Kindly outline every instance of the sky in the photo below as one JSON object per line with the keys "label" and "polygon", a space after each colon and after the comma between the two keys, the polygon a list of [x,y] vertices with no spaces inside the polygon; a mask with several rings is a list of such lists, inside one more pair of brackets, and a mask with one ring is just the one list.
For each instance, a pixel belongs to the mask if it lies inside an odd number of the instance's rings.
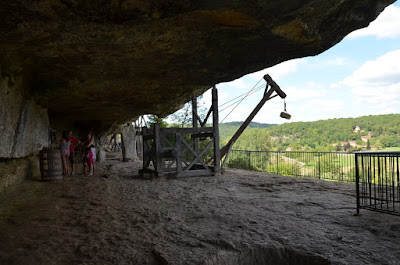
{"label": "sky", "polygon": [[[284,105],[282,98],[277,97],[268,101],[253,120],[257,122],[280,124],[288,122],[309,121],[337,118],[396,113],[400,113],[400,0],[383,11],[375,21],[371,22],[368,27],[355,31],[346,36],[341,42],[320,55],[287,61],[261,71],[249,74],[231,82],[217,84],[219,95],[220,122],[239,121],[244,121],[261,99],[265,88],[265,81],[260,79],[268,73],[287,95],[286,99],[287,111],[293,116],[289,121],[279,117],[280,112],[283,111]],[[263,87],[240,103],[224,121],[224,117],[235,107],[224,109],[227,105],[221,106],[226,102],[248,91],[256,85],[259,80]],[[204,94],[203,99],[205,105],[209,105],[211,101],[210,89]]]}

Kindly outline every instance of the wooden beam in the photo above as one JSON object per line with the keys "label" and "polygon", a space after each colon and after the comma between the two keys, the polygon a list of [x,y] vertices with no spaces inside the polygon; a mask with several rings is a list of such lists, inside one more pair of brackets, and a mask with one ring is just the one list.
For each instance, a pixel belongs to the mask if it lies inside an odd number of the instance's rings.
{"label": "wooden beam", "polygon": [[220,170],[220,158],[221,160],[219,141],[219,130],[218,101],[218,92],[214,84],[212,91],[212,102],[213,122],[214,142],[214,147],[213,145],[214,151],[214,164],[215,168],[214,172],[219,174]]}
{"label": "wooden beam", "polygon": [[214,132],[207,132],[205,133],[196,133],[191,135],[191,137],[192,139],[197,138],[206,138],[208,137],[213,138],[214,136]]}
{"label": "wooden beam", "polygon": [[184,171],[184,172],[190,170],[190,169],[196,162],[197,161],[202,164],[204,168],[207,168],[207,165],[202,161],[202,157],[201,157],[208,149],[211,145],[212,141],[210,141],[207,145],[200,153],[200,154],[191,148],[189,144],[182,138],[181,139],[182,142],[194,156],[194,159]]}
{"label": "wooden beam", "polygon": [[161,144],[161,140],[160,125],[159,123],[155,123],[154,126],[154,143],[153,143],[155,146],[155,161],[156,163],[155,168],[157,173],[157,177],[163,177],[163,173],[162,168],[163,168],[162,163]]}
{"label": "wooden beam", "polygon": [[177,173],[182,172],[182,150],[181,135],[178,131],[176,134],[176,147],[177,155],[176,159],[177,167]]}
{"label": "wooden beam", "polygon": [[272,87],[268,91],[268,83],[262,99],[244,122],[231,138],[227,145],[222,148],[221,151],[221,158],[225,156],[228,152],[228,151],[233,145],[239,137],[259,111],[268,100],[271,99],[270,97],[274,90]]}
{"label": "wooden beam", "polygon": [[267,83],[267,87],[269,84],[273,90],[283,99],[286,98],[286,94],[282,91],[279,85],[274,81],[273,80],[267,73],[263,78],[266,80]]}
{"label": "wooden beam", "polygon": [[210,115],[213,109],[212,106],[211,106],[203,122],[201,122],[201,127],[204,127],[207,122]]}
{"label": "wooden beam", "polygon": [[[201,125],[201,120],[197,113],[197,99],[198,98],[194,97],[192,99],[192,122],[193,128],[197,128],[198,126],[198,121]],[[198,139],[196,138],[194,138],[193,143],[193,147],[196,153],[198,153]]]}
{"label": "wooden beam", "polygon": [[196,128],[161,128],[160,131],[163,134],[175,134],[179,132],[181,134],[190,134],[199,133],[210,132],[214,132],[213,127],[200,127]]}

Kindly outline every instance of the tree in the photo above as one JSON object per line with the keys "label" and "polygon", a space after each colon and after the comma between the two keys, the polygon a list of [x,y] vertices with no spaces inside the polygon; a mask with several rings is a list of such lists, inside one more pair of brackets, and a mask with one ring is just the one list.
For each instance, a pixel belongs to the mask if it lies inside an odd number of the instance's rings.
{"label": "tree", "polygon": [[374,143],[375,148],[379,150],[380,149],[383,147],[382,141],[381,143],[379,140],[376,140]]}
{"label": "tree", "polygon": [[183,128],[185,125],[191,123],[192,117],[191,118],[191,113],[192,107],[190,101],[183,106],[183,108],[170,115],[169,117],[172,121],[174,124],[178,124],[179,126]]}
{"label": "tree", "polygon": [[367,141],[367,144],[366,149],[369,150],[371,149],[370,142],[369,138]]}
{"label": "tree", "polygon": [[[178,124],[180,128],[181,127],[190,126],[191,128],[192,122],[192,101],[189,101],[179,110],[172,114],[168,116],[169,120],[170,118],[174,124]],[[207,108],[206,110],[205,104],[202,100],[203,96],[202,95],[197,98],[197,112],[198,116],[202,119],[204,119],[207,113]]]}
{"label": "tree", "polygon": [[159,117],[156,115],[150,115],[148,116],[150,123],[160,123],[160,127],[164,128],[168,125],[166,121],[164,121],[164,119]]}
{"label": "tree", "polygon": [[343,150],[346,151],[348,150],[348,144],[344,144],[343,146]]}
{"label": "tree", "polygon": [[268,132],[264,129],[260,129],[252,128],[254,129],[245,130],[236,142],[233,147],[233,149],[248,150],[257,151],[261,151],[272,150],[272,145],[271,138]]}

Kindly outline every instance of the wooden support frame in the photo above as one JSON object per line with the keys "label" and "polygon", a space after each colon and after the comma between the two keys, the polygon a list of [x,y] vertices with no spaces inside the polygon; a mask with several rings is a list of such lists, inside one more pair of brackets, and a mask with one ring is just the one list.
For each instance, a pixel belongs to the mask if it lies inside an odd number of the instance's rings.
{"label": "wooden support frame", "polygon": [[[160,124],[154,124],[151,129],[142,128],[143,140],[143,168],[138,172],[142,175],[148,172],[151,176],[162,177],[178,177],[205,176],[214,175],[221,172],[220,161],[219,135],[218,118],[218,93],[215,85],[212,90],[212,104],[204,120],[202,120],[197,111],[197,102],[196,98],[192,98],[192,128],[160,128]],[[205,126],[212,112],[213,117],[212,122],[212,127]],[[207,161],[214,161],[211,164]]]}
{"label": "wooden support frame", "polygon": [[[267,74],[263,77],[266,82],[266,86],[263,97],[255,108],[235,133],[227,144],[221,149],[220,158],[224,158],[222,166],[224,167],[225,165],[233,145],[239,137],[247,127],[259,111],[264,105],[267,101],[279,95],[282,99],[286,98],[286,94],[282,91],[278,84]],[[276,92],[276,94],[272,96],[272,92]]]}

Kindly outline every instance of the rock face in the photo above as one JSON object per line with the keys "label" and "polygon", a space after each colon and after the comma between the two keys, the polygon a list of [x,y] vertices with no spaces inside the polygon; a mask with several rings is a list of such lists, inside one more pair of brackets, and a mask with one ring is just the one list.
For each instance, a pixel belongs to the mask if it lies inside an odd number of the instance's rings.
{"label": "rock face", "polygon": [[21,91],[19,82],[11,77],[5,77],[0,75],[0,133],[1,137],[0,152],[0,157],[17,158],[36,154],[43,146],[47,146],[49,141],[49,121],[46,109],[40,106],[31,99],[24,98],[24,91]]}
{"label": "rock face", "polygon": [[19,159],[14,159],[4,162],[0,162],[0,194],[6,189],[19,183],[26,179],[41,180],[41,175],[39,165],[39,159],[36,155],[23,158]]}
{"label": "rock face", "polygon": [[[268,67],[289,59],[318,54],[337,43],[351,31],[366,26],[388,5],[395,0],[341,0],[323,1],[319,0],[225,1],[164,0],[158,1],[128,0],[111,1],[71,0],[3,0],[0,4],[0,35],[1,107],[0,120],[1,132],[6,134],[6,143],[1,146],[0,157],[15,157],[30,154],[47,136],[46,132],[48,125],[47,108],[51,126],[58,128],[79,127],[83,125],[102,131],[114,124],[121,124],[139,115],[149,113],[163,115],[173,112],[194,95],[198,95],[214,84],[235,79],[245,74]],[[27,134],[32,134],[34,143],[26,144]]]}
{"label": "rock face", "polygon": [[128,161],[134,160],[137,158],[136,145],[136,131],[132,124],[128,124],[128,126],[123,126],[121,130],[122,145],[122,149],[123,161],[127,162]]}

